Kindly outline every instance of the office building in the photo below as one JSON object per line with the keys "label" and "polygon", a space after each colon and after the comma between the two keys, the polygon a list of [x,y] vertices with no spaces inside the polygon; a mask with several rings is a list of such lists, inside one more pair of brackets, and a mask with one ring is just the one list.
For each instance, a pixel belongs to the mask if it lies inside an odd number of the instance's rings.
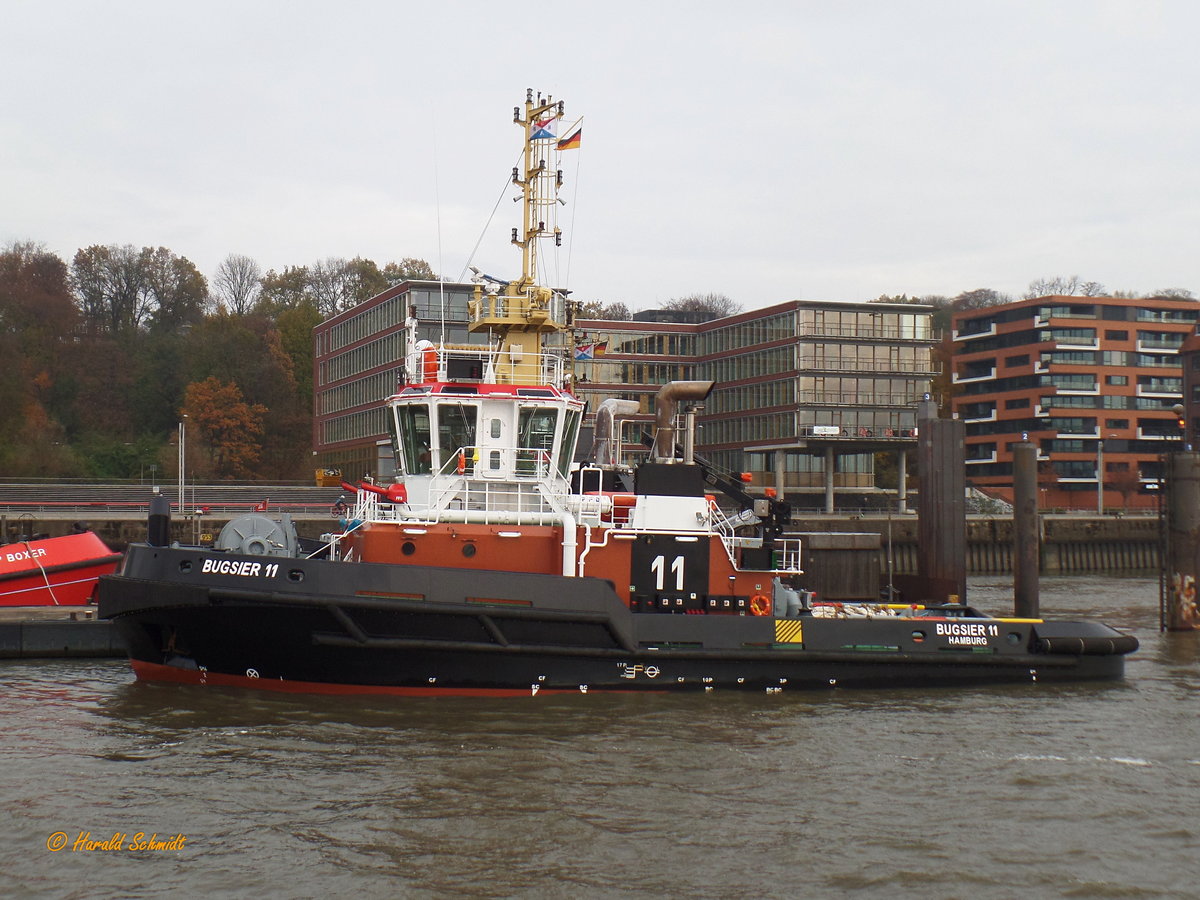
{"label": "office building", "polygon": [[[717,385],[698,415],[697,452],[725,471],[751,473],[751,490],[773,489],[796,503],[833,509],[838,491],[861,498],[875,493],[875,453],[892,453],[902,480],[907,450],[915,446],[916,406],[936,373],[933,357],[932,307],[918,304],[792,301],[711,321],[673,311],[649,311],[632,321],[580,320],[575,323],[574,388],[593,410],[609,396],[637,400],[641,412],[621,428],[625,457],[631,461],[646,450],[642,438],[653,426],[653,394],[671,380],[714,380]],[[409,281],[323,323],[315,331],[315,385],[314,458],[317,466],[337,467],[355,477],[359,470],[385,477],[391,474],[391,447],[381,403],[396,388],[404,355],[404,319],[415,304],[421,338],[450,343],[481,343],[485,336],[467,332],[467,304],[473,285]]]}

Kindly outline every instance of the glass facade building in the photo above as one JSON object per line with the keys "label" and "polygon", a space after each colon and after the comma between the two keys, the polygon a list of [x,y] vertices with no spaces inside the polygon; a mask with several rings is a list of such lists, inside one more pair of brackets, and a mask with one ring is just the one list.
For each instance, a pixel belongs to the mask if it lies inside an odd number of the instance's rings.
{"label": "glass facade building", "polygon": [[[621,427],[625,456],[631,462],[648,449],[644,441],[653,427],[654,394],[672,380],[711,380],[717,383],[698,417],[697,452],[725,471],[751,473],[751,489],[773,488],[783,493],[873,489],[873,455],[884,450],[902,453],[915,445],[916,406],[934,377],[932,307],[917,304],[793,301],[706,322],[680,322],[678,314],[649,312],[632,321],[584,320],[576,321],[575,390],[593,412],[605,398],[636,400],[640,413]],[[316,328],[314,449],[317,465],[389,475],[390,448],[381,401],[395,390],[405,352],[403,322],[415,304],[421,337],[448,343],[482,343],[485,336],[467,332],[466,303],[473,285],[413,282],[401,284]]]}
{"label": "glass facade building", "polygon": [[595,404],[611,396],[639,401],[642,420],[625,425],[627,446],[639,445],[639,434],[652,424],[654,391],[671,379],[713,380],[717,383],[698,418],[697,451],[725,471],[750,472],[753,485],[786,492],[824,490],[832,476],[833,488],[872,489],[874,453],[885,451],[903,452],[915,443],[916,404],[929,389],[934,374],[932,307],[915,304],[795,301],[698,324],[649,321],[580,321],[583,340],[605,351],[576,364],[578,391]]}
{"label": "glass facade building", "polygon": [[394,469],[384,400],[396,391],[407,349],[403,322],[415,307],[419,338],[458,344],[481,344],[486,336],[468,333],[467,300],[472,296],[473,284],[415,281],[402,283],[322,323],[314,329],[314,465],[342,469],[348,478],[367,473],[388,478]]}

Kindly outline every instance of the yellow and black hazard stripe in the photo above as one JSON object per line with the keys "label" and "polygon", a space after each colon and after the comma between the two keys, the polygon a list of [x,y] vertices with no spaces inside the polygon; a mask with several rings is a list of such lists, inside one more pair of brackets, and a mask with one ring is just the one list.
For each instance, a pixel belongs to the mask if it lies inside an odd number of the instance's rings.
{"label": "yellow and black hazard stripe", "polygon": [[803,643],[802,624],[800,620],[778,619],[775,622],[775,643]]}

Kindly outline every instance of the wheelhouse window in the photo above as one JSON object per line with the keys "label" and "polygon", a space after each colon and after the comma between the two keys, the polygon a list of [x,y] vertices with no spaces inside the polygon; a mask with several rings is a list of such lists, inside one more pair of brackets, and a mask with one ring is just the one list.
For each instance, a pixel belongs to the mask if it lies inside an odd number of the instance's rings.
{"label": "wheelhouse window", "polygon": [[569,468],[574,456],[574,449],[582,413],[578,410],[571,409],[566,411],[566,419],[560,448],[557,469],[564,478],[568,477]]}
{"label": "wheelhouse window", "polygon": [[440,456],[437,462],[438,468],[444,468],[452,458],[462,449],[468,457],[476,453],[477,439],[478,405],[443,401],[437,404],[438,445],[440,449]]}
{"label": "wheelhouse window", "polygon": [[519,414],[517,442],[517,470],[519,474],[530,474],[536,471],[544,471],[544,467],[548,467],[555,448],[554,442],[559,412],[558,407],[522,407]]}
{"label": "wheelhouse window", "polygon": [[427,405],[402,405],[396,408],[397,445],[400,450],[400,464],[402,472],[406,474],[428,474],[431,470],[431,433],[429,412]]}

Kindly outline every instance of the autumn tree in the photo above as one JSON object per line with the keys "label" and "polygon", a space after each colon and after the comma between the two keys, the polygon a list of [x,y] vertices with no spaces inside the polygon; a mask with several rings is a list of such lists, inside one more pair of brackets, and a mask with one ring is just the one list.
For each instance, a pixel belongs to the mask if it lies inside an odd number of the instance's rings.
{"label": "autumn tree", "polygon": [[1154,291],[1147,296],[1157,298],[1177,299],[1196,300],[1195,294],[1190,290],[1183,288],[1165,288]]}
{"label": "autumn tree", "polygon": [[69,341],[78,320],[78,314],[71,291],[67,266],[58,256],[34,243],[14,243],[0,252],[0,334],[10,339],[5,354],[9,369],[17,359],[25,363],[24,376],[31,377],[39,370],[61,360],[61,349],[64,342]]}
{"label": "autumn tree", "polygon": [[616,321],[628,321],[633,319],[633,313],[625,303],[619,301],[608,303],[598,300],[579,302],[576,309],[576,318],[611,320]]}
{"label": "autumn tree", "polygon": [[165,329],[196,322],[203,316],[207,299],[207,282],[191,262],[162,247],[137,249],[132,246],[94,245],[77,251],[73,261],[72,272],[79,304],[90,332],[128,333],[153,325]]}
{"label": "autumn tree", "polygon": [[212,474],[221,478],[252,477],[260,455],[260,442],[264,431],[263,418],[267,411],[261,404],[248,404],[236,383],[222,381],[214,376],[189,384],[185,390],[182,414],[186,416],[206,449],[211,465]]}
{"label": "autumn tree", "polygon": [[238,254],[229,254],[219,265],[212,283],[212,288],[215,301],[234,315],[244,315],[249,313],[254,307],[262,288],[262,273],[256,261],[249,256]]}
{"label": "autumn tree", "polygon": [[961,292],[950,300],[950,307],[956,311],[979,309],[1013,302],[1013,297],[989,288],[978,288],[972,290]]}
{"label": "autumn tree", "polygon": [[310,287],[309,269],[305,266],[289,267],[278,273],[272,269],[262,276],[260,293],[254,308],[255,312],[273,316],[282,310],[292,308],[304,304],[309,304],[316,308],[316,302]]}
{"label": "autumn tree", "polygon": [[67,265],[56,255],[31,241],[11,244],[0,251],[0,358],[5,362],[0,371],[0,471],[29,471],[30,465],[49,475],[70,475],[70,460],[59,459],[65,472],[50,464],[65,453],[64,437],[58,415],[63,387],[63,377],[71,367],[63,365],[65,347],[70,343],[79,316],[70,289]]}
{"label": "autumn tree", "polygon": [[624,302],[618,301],[604,304],[601,310],[602,318],[618,321],[631,321],[633,318],[633,311]]}
{"label": "autumn tree", "polygon": [[662,309],[701,313],[707,315],[708,319],[722,318],[728,316],[734,315],[742,311],[742,307],[726,295],[718,293],[702,293],[689,295],[677,298],[672,298],[662,305]]}
{"label": "autumn tree", "polygon": [[151,305],[150,326],[152,330],[166,331],[196,324],[203,319],[209,303],[207,281],[194,264],[163,247],[144,248],[140,254],[145,291],[150,298]]}
{"label": "autumn tree", "polygon": [[1126,463],[1126,468],[1115,471],[1109,474],[1106,480],[1107,486],[1112,488],[1118,492],[1122,498],[1123,507],[1128,508],[1130,497],[1138,492],[1141,486],[1140,476],[1137,470],[1129,467]]}
{"label": "autumn tree", "polygon": [[76,252],[72,265],[72,273],[80,305],[88,330],[93,333],[105,332],[116,333],[135,330],[145,321],[149,314],[146,297],[143,291],[139,253],[132,245],[116,246],[93,245]]}
{"label": "autumn tree", "polygon": [[398,262],[389,262],[382,268],[382,274],[389,287],[409,280],[424,280],[435,281],[439,279],[428,262],[423,259],[411,258],[403,258]]}
{"label": "autumn tree", "polygon": [[260,463],[278,477],[297,477],[303,469],[297,463],[311,451],[312,399],[311,394],[312,344],[311,328],[319,319],[308,319],[303,331],[307,351],[301,362],[307,393],[302,394],[297,385],[296,364],[285,345],[280,323],[289,322],[307,307],[282,311],[275,319],[255,314],[243,317],[221,312],[208,318],[203,325],[192,332],[186,365],[189,383],[215,377],[221,382],[238,384],[247,403],[261,405],[266,411],[262,419],[265,432],[261,448]]}
{"label": "autumn tree", "polygon": [[867,302],[876,303],[892,303],[915,304],[923,303],[922,298],[916,296],[910,297],[906,294],[894,295],[881,294],[879,297]]}
{"label": "autumn tree", "polygon": [[1081,280],[1076,274],[1068,277],[1058,276],[1037,279],[1031,282],[1028,289],[1022,299],[1032,299],[1045,296],[1079,296],[1092,297],[1105,295],[1105,286],[1097,282]]}
{"label": "autumn tree", "polygon": [[322,315],[327,318],[349,309],[386,289],[389,284],[373,261],[361,258],[350,259],[328,258],[315,263],[309,270],[309,288]]}

